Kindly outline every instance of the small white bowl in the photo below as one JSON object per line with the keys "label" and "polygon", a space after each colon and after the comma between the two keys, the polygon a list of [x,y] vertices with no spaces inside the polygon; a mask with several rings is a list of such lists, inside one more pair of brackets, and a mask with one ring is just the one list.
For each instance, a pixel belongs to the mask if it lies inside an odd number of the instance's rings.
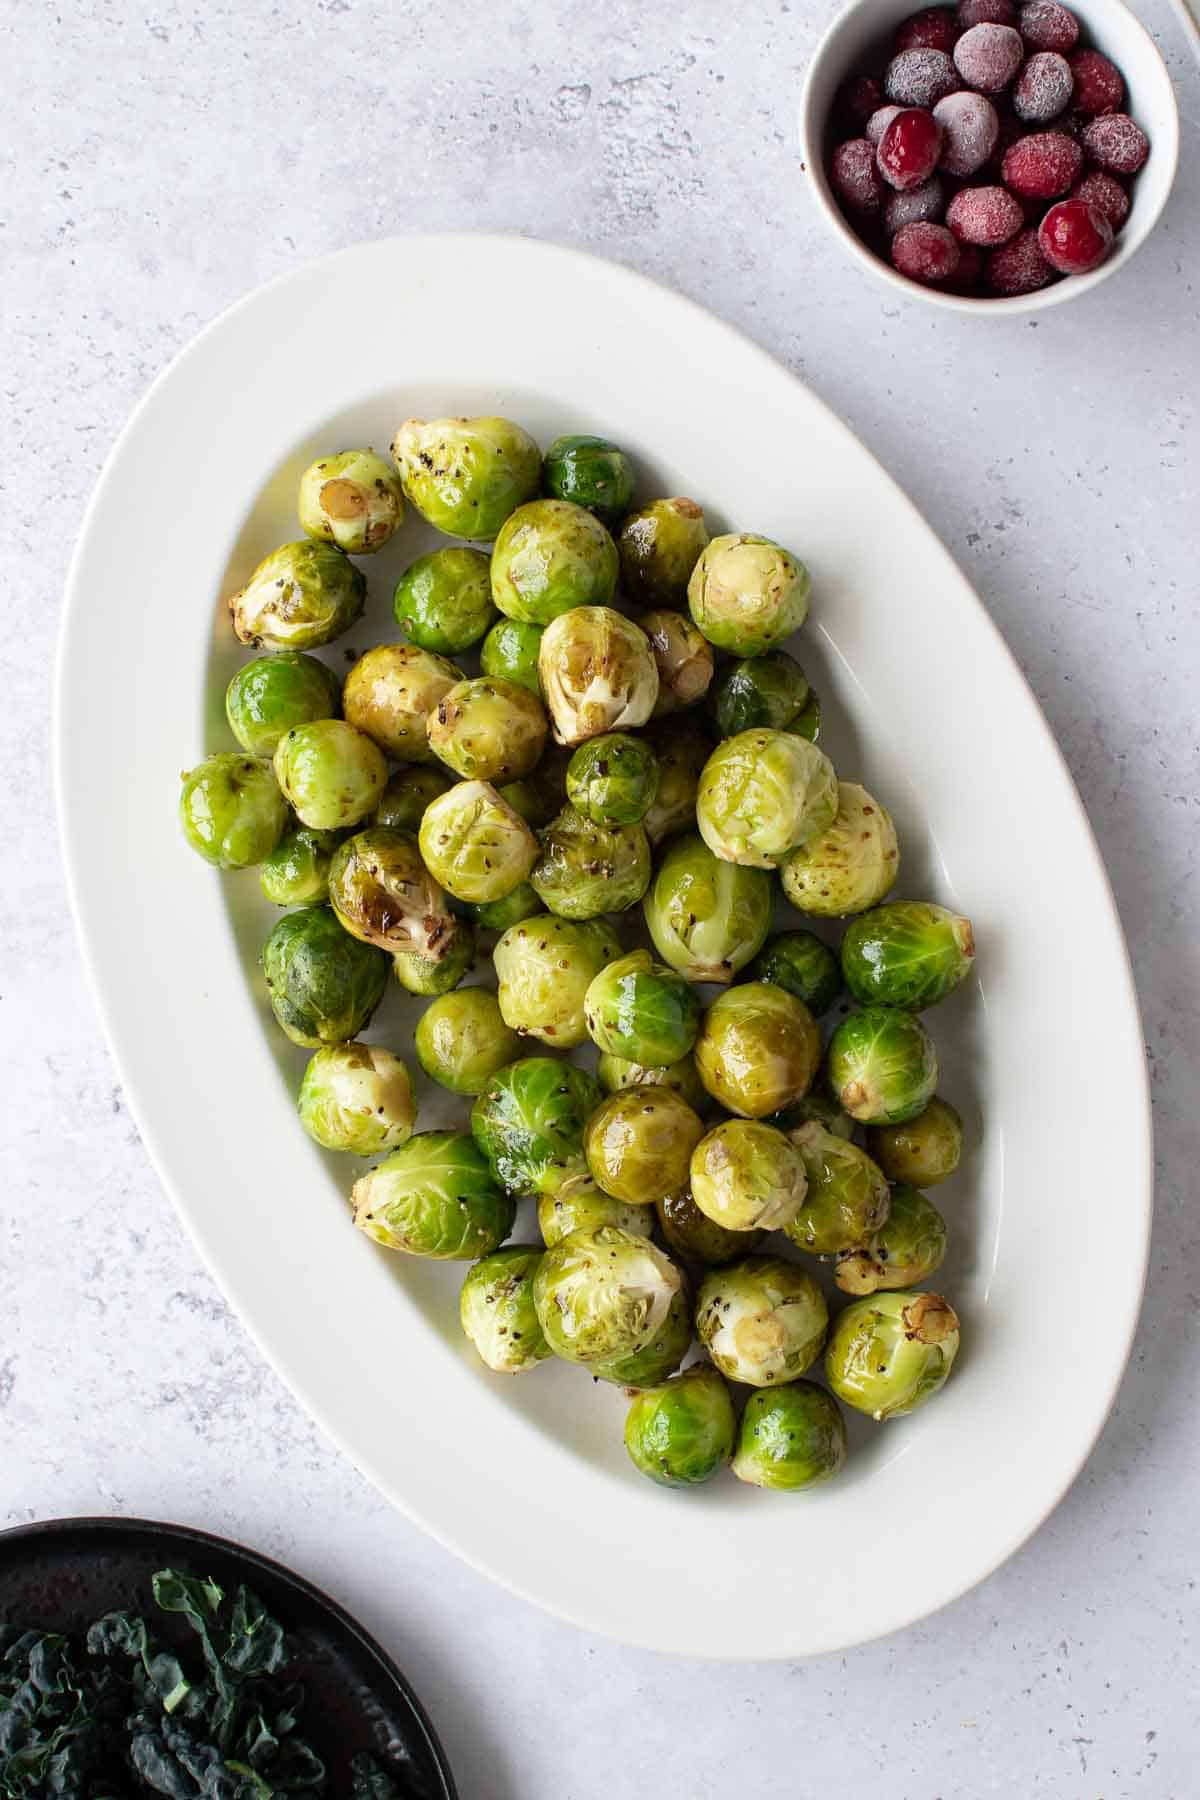
{"label": "small white bowl", "polygon": [[1146,132],[1151,146],[1148,162],[1131,184],[1132,209],[1108,259],[1089,275],[1073,276],[1030,294],[1008,298],[978,298],[949,293],[902,276],[862,241],[844,215],[827,179],[827,156],[834,140],[830,131],[836,90],[846,77],[860,71],[873,52],[885,46],[896,25],[920,9],[920,0],[853,0],[824,34],[809,65],[800,101],[799,135],[802,155],[816,201],[828,224],[846,249],[899,296],[961,313],[1005,316],[1045,309],[1084,295],[1126,265],[1154,227],[1163,210],[1175,176],[1179,146],[1178,110],[1172,83],[1154,41],[1122,0],[1088,0],[1080,7],[1066,0],[1082,23],[1084,41],[1109,56],[1125,77],[1128,110]]}

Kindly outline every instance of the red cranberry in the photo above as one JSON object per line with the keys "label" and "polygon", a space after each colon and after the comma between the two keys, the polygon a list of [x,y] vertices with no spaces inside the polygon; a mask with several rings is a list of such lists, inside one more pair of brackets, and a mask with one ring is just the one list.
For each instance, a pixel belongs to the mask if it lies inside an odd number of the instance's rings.
{"label": "red cranberry", "polygon": [[897,29],[893,42],[893,55],[909,49],[932,48],[950,52],[958,34],[953,9],[947,6],[931,6],[906,18]]}
{"label": "red cranberry", "polygon": [[959,246],[952,233],[943,226],[932,223],[912,223],[901,228],[891,240],[891,258],[894,265],[902,274],[924,283],[941,283],[956,273],[960,259]]}
{"label": "red cranberry", "polygon": [[1104,215],[1084,201],[1067,199],[1051,207],[1038,227],[1038,243],[1042,254],[1052,267],[1065,274],[1084,274],[1100,265],[1108,255],[1113,243],[1113,229]]}
{"label": "red cranberry", "polygon": [[903,191],[896,191],[888,194],[883,204],[883,224],[886,233],[891,236],[908,224],[940,221],[945,209],[945,193],[942,181],[935,174],[919,186]]}
{"label": "red cranberry", "polygon": [[1007,242],[1019,232],[1025,224],[1024,211],[1019,201],[1001,185],[991,185],[961,189],[951,200],[946,212],[946,224],[960,242],[986,247],[993,247]]}
{"label": "red cranberry", "polygon": [[928,179],[937,167],[942,145],[942,131],[932,114],[916,107],[901,111],[888,125],[875,152],[879,172],[893,188],[904,190],[918,186]]}
{"label": "red cranberry", "polygon": [[985,278],[993,293],[1003,298],[1028,294],[1047,286],[1056,279],[1056,273],[1039,250],[1037,230],[1031,228],[1021,232],[1006,244],[991,251],[985,263]]}
{"label": "red cranberry", "polygon": [[1149,153],[1149,142],[1145,134],[1132,118],[1122,112],[1097,117],[1084,128],[1081,139],[1084,150],[1100,168],[1110,173],[1133,175],[1144,165]]}
{"label": "red cranberry", "polygon": [[884,89],[888,100],[907,107],[931,107],[941,98],[962,85],[953,61],[943,50],[927,48],[903,51],[888,64],[884,79]]}
{"label": "red cranberry", "polygon": [[932,113],[944,133],[940,168],[953,177],[966,177],[977,172],[992,154],[999,132],[999,122],[996,109],[986,97],[964,90],[939,100]]}
{"label": "red cranberry", "polygon": [[1016,15],[1016,7],[1012,0],[960,0],[955,16],[960,32],[981,24],[1013,25]]}
{"label": "red cranberry", "polygon": [[960,245],[959,263],[954,275],[947,284],[953,291],[969,295],[978,287],[983,273],[984,265],[983,252],[974,245]]}
{"label": "red cranberry", "polygon": [[966,31],[954,47],[953,60],[962,79],[970,88],[989,93],[998,93],[1008,86],[1020,69],[1025,53],[1020,34],[1007,24],[981,23]]}
{"label": "red cranberry", "polygon": [[1046,123],[1061,114],[1070,102],[1074,84],[1070,68],[1065,58],[1058,52],[1039,52],[1030,56],[1021,69],[1011,97],[1014,110],[1021,119],[1033,123]]}
{"label": "red cranberry", "polygon": [[1030,0],[1022,7],[1018,23],[1020,31],[1026,42],[1034,49],[1064,53],[1073,48],[1079,36],[1079,23],[1073,14],[1056,0]]}
{"label": "red cranberry", "polygon": [[1115,233],[1121,229],[1128,216],[1131,203],[1129,195],[1118,179],[1099,169],[1087,174],[1072,190],[1070,198],[1084,201],[1106,218]]}
{"label": "red cranberry", "polygon": [[896,105],[886,105],[877,109],[868,120],[864,128],[864,135],[872,144],[877,146],[889,123],[904,109]]}
{"label": "red cranberry", "polygon": [[847,124],[860,130],[872,113],[880,106],[883,97],[879,82],[871,76],[858,76],[847,79],[839,88],[836,101],[836,111]]}
{"label": "red cranberry", "polygon": [[1116,112],[1123,104],[1125,92],[1124,82],[1119,70],[1109,59],[1094,49],[1075,50],[1069,59],[1074,82],[1074,104],[1081,112],[1093,116]]}
{"label": "red cranberry", "polygon": [[1032,134],[1016,141],[1005,153],[1002,165],[1002,177],[1005,185],[1022,198],[1051,200],[1066,194],[1082,172],[1083,154],[1079,145],[1063,132],[1051,131]]}
{"label": "red cranberry", "polygon": [[863,212],[878,212],[882,201],[883,185],[876,167],[874,148],[866,138],[856,138],[840,144],[834,151],[830,163],[830,182],[842,202],[853,210]]}

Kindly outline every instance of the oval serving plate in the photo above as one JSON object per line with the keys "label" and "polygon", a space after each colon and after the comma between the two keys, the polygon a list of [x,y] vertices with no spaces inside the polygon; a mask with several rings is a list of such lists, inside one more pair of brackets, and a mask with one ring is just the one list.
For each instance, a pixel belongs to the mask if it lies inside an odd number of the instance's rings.
{"label": "oval serving plate", "polygon": [[[1128,962],[1106,877],[1081,806],[1036,702],[973,592],[911,504],[848,430],[772,359],[698,307],[616,266],[528,240],[446,236],[385,241],[348,250],[259,290],[211,326],[153,386],[112,453],[86,518],[70,579],[60,658],[57,729],[59,795],[69,874],[87,959],[136,1118],[158,1169],[223,1287],[273,1362],[332,1436],[399,1506],[480,1570],[577,1624],[664,1651],[755,1659],[835,1650],[903,1626],[955,1598],[1011,1554],[1051,1510],[1081,1466],[1110,1407],[1132,1338],[1144,1275],[1150,1204],[1149,1124],[1141,1036]],[[254,959],[272,918],[252,872],[219,878],[187,850],[176,827],[177,773],[228,739],[220,705],[240,656],[222,602],[263,552],[296,535],[296,475],[320,451],[365,442],[383,449],[405,415],[506,412],[547,442],[562,431],[606,431],[635,457],[642,494],[689,493],[706,507],[712,528],[759,530],[797,549],[814,574],[813,616],[796,647],[825,700],[826,744],[842,775],[865,781],[896,813],[905,858],[899,892],[949,900],[972,914],[981,948],[977,979],[929,1016],[945,1070],[942,1090],[964,1111],[972,1151],[945,1197],[954,1249],[939,1282],[965,1319],[961,1362],[943,1395],[914,1419],[856,1433],[853,1459],[837,1483],[802,1497],[760,1493],[727,1479],[686,1497],[658,1489],[631,1470],[621,1444],[622,1396],[559,1364],[510,1381],[479,1367],[457,1328],[458,1268],[387,1255],[350,1228],[344,1197],[361,1165],[319,1153],[296,1124],[293,1094],[302,1059],[273,1029]],[[367,570],[369,618],[325,654],[333,664],[385,636],[394,575],[428,540],[412,523]],[[391,995],[370,1033],[407,1053],[414,1012]],[[466,1109],[424,1085],[421,1125],[461,1121]]]}

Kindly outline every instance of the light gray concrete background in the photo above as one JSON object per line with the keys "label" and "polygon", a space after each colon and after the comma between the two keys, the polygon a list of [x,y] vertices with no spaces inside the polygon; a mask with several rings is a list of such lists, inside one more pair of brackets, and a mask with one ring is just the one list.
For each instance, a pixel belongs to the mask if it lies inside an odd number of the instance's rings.
{"label": "light gray concrete background", "polygon": [[[337,1593],[396,1653],[432,1709],[468,1800],[601,1800],[836,1792],[882,1800],[991,1796],[1099,1800],[1196,1795],[1197,1193],[1197,553],[1198,77],[1164,0],[1139,7],[1173,67],[1186,120],[1181,176],[1164,222],[1130,270],[1083,302],[1035,321],[981,324],[898,304],[847,263],[817,218],[792,146],[800,75],[831,6],[684,0],[679,5],[487,4],[143,0],[5,7],[7,87],[0,132],[0,582],[6,627],[0,635],[0,965],[0,1521],[106,1510],[173,1517],[234,1534],[289,1560]],[[1032,681],[1066,752],[1108,859],[1136,963],[1157,1106],[1158,1207],[1147,1308],[1119,1406],[1081,1480],[1033,1542],[981,1588],[916,1630],[845,1656],[788,1666],[687,1665],[596,1640],[534,1612],[461,1566],[394,1513],[319,1434],[260,1357],[198,1263],[131,1125],[82,974],[60,876],[51,798],[48,704],[61,586],[81,511],[109,445],[151,379],[203,324],[257,283],[362,237],[443,227],[516,230],[595,249],[673,284],[735,322],[813,384],[885,460],[974,579]],[[1104,1044],[1080,1043],[1079,1086],[1061,1096],[1065,1132],[1118,1129],[1087,1114],[1087,1066]],[[1071,932],[1071,895],[1046,895]]]}

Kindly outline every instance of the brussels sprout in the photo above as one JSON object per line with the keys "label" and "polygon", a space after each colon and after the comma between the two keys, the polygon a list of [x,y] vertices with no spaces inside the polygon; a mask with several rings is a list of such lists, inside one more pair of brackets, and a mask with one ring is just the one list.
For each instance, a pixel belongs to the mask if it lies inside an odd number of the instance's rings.
{"label": "brussels sprout", "polygon": [[277,1022],[293,1043],[313,1049],[350,1040],[367,1025],[386,988],[389,960],[381,951],[346,934],[329,907],[307,907],[280,918],[266,939],[261,958],[271,1003]]}
{"label": "brussels sprout", "polygon": [[593,1366],[636,1354],[654,1341],[666,1322],[673,1301],[683,1286],[683,1276],[673,1263],[647,1239],[612,1226],[602,1226],[593,1230],[576,1232],[545,1252],[535,1277],[534,1296],[539,1322],[554,1354],[571,1361]]}
{"label": "brussels sprout", "polygon": [[628,507],[633,491],[633,472],[628,459],[616,445],[601,437],[575,435],[559,437],[552,443],[543,460],[543,486],[548,495],[584,508],[608,524],[621,517]]}
{"label": "brussels sprout", "polygon": [[455,917],[447,936],[442,940],[437,957],[427,956],[415,951],[399,951],[393,954],[393,969],[400,986],[410,994],[426,997],[444,996],[457,988],[474,966],[477,948],[477,932],[473,921]]}
{"label": "brussels sprout", "polygon": [[416,836],[427,806],[452,786],[452,780],[440,767],[403,767],[391,775],[370,822],[374,825],[403,831]]}
{"label": "brussels sprout", "polygon": [[828,1321],[827,1305],[814,1279],[793,1264],[777,1258],[754,1255],[705,1275],[699,1290],[696,1317],[697,1333],[717,1368],[730,1379],[763,1389],[792,1381],[812,1365],[824,1344]]}
{"label": "brussels sprout", "polygon": [[777,1128],[758,1121],[731,1119],[722,1122],[705,1136],[695,1148],[690,1165],[691,1193],[696,1206],[705,1217],[731,1233],[787,1227],[804,1200],[806,1183],[803,1160],[793,1144]]}
{"label": "brussels sprout", "polygon": [[720,860],[695,833],[676,837],[661,860],[642,905],[645,919],[656,949],[670,966],[694,982],[725,984],[754,957],[764,941],[770,926],[774,900],[770,877],[765,871]]}
{"label": "brussels sprout", "polygon": [[536,830],[548,825],[566,803],[566,774],[571,754],[561,747],[549,744],[531,773],[526,778],[497,787],[502,797]]}
{"label": "brussels sprout", "polygon": [[539,855],[538,842],[530,828],[486,780],[464,780],[430,803],[422,819],[419,835],[420,853],[428,870],[445,890],[461,901],[477,903],[502,900],[525,880]]}
{"label": "brussels sprout", "polygon": [[408,419],[399,429],[390,448],[409,502],[427,522],[446,535],[491,542],[509,515],[538,492],[542,461],[537,444],[519,425],[497,416],[430,420]]}
{"label": "brussels sprout", "polygon": [[465,778],[492,781],[512,780],[530,774],[540,759],[547,735],[547,719],[539,700],[525,688],[498,678],[482,677],[460,681],[440,698],[427,721],[428,742],[435,755]]}
{"label": "brussels sprout", "polygon": [[333,854],[343,837],[341,832],[320,832],[301,828],[284,836],[260,868],[259,879],[264,898],[279,906],[295,906],[321,903],[328,898],[328,877]]}
{"label": "brussels sprout", "polygon": [[691,1304],[687,1283],[683,1281],[671,1301],[665,1321],[653,1338],[640,1350],[591,1364],[589,1371],[594,1377],[631,1390],[656,1387],[677,1371],[693,1344],[693,1326]]}
{"label": "brussels sprout", "polygon": [[588,1174],[582,1140],[587,1119],[601,1101],[600,1089],[592,1076],[578,1067],[547,1057],[528,1057],[512,1062],[492,1076],[475,1100],[471,1116],[471,1132],[498,1180],[513,1194],[557,1194]]}
{"label": "brussels sprout", "polygon": [[712,539],[699,557],[688,583],[688,605],[693,619],[705,636],[717,647],[740,657],[759,656],[785,640],[803,624],[808,612],[811,581],[805,565],[770,539],[750,534],[726,534]]}
{"label": "brussels sprout", "polygon": [[626,1203],[651,1205],[661,1197],[686,1186],[693,1151],[704,1134],[703,1122],[675,1091],[662,1087],[627,1088],[607,1098],[589,1118],[584,1135],[584,1147],[590,1176],[604,1192]]}
{"label": "brussels sprout", "polygon": [[[604,606],[614,597],[618,566],[616,546],[604,525],[583,508],[564,501],[545,498],[520,507],[507,521],[497,537],[491,560],[492,599],[502,614],[521,623],[545,627],[560,615],[579,605]],[[544,686],[545,668],[539,668]]]}
{"label": "brussels sprout", "polygon": [[587,1040],[584,998],[595,973],[620,954],[619,940],[603,920],[573,921],[542,912],[511,927],[495,946],[494,961],[499,984],[499,1005],[506,1023],[517,1032],[538,1038],[556,1048],[571,1049]]}
{"label": "brussels sprout", "polygon": [[775,935],[764,947],[750,966],[748,973],[751,979],[781,987],[802,1001],[815,1016],[826,1013],[840,994],[842,985],[838,960],[830,948],[810,931],[795,930]]}
{"label": "brussels sprout", "polygon": [[552,1354],[540,1328],[533,1302],[533,1281],[542,1253],[536,1248],[512,1247],[498,1250],[476,1263],[465,1278],[460,1295],[460,1318],[463,1330],[486,1366],[497,1373],[511,1374],[529,1369]]}
{"label": "brussels sprout", "polygon": [[417,1058],[426,1075],[454,1093],[473,1097],[482,1092],[494,1075],[520,1055],[520,1040],[504,1023],[495,994],[483,988],[473,986],[456,990],[434,1000],[418,1022],[413,1040]]}
{"label": "brussels sprout", "polygon": [[648,951],[640,948],[603,967],[590,984],[584,1003],[588,1032],[601,1051],[653,1066],[666,1067],[691,1051],[699,1029],[701,1010],[698,996],[683,977],[653,960]]}
{"label": "brussels sprout", "polygon": [[830,1083],[842,1108],[856,1121],[875,1126],[907,1122],[923,1110],[932,1097],[939,1077],[936,1047],[917,1017],[898,1009],[882,1005],[866,1007],[847,1016],[836,1028],[827,1047],[827,1066]]}
{"label": "brussels sprout", "polygon": [[709,539],[702,508],[686,496],[657,500],[626,518],[617,537],[623,587],[635,605],[646,607],[677,606],[686,600],[689,579]]}
{"label": "brussels sprout", "polygon": [[388,951],[412,950],[435,961],[448,953],[455,922],[441,890],[422,863],[415,840],[403,833],[375,826],[346,840],[335,853],[329,875],[330,900],[341,925],[354,937]]}
{"label": "brussels sprout", "polygon": [[969,974],[976,951],[971,921],[936,904],[902,900],[880,906],[850,924],[842,943],[842,970],[848,989],[863,1004],[873,1002],[917,1012],[935,1004],[952,992]]}
{"label": "brussels sprout", "polygon": [[539,650],[539,678],[556,741],[570,747],[605,733],[640,726],[649,720],[658,696],[659,677],[649,640],[640,627],[607,605],[581,605],[561,614],[547,625]]}
{"label": "brussels sprout", "polygon": [[621,733],[612,733],[589,739],[572,753],[567,770],[567,797],[580,815],[597,825],[620,825],[640,823],[653,802],[658,780],[658,764],[653,749],[643,740]]}
{"label": "brussels sprout", "polygon": [[835,1401],[822,1388],[807,1380],[752,1394],[743,1413],[732,1472],[741,1480],[759,1487],[783,1491],[799,1491],[820,1484],[838,1473],[847,1458],[847,1436],[845,1423]]}
{"label": "brussels sprout", "polygon": [[178,817],[187,843],[213,866],[228,870],[244,868],[264,861],[276,847],[287,825],[288,806],[269,762],[240,753],[226,752],[213,755],[183,775]]}
{"label": "brussels sprout", "polygon": [[346,1152],[365,1158],[384,1154],[400,1147],[412,1134],[416,1113],[409,1074],[403,1062],[384,1047],[353,1042],[329,1045],[317,1051],[307,1064],[299,1092],[298,1107],[301,1123],[314,1140],[328,1150]]}
{"label": "brussels sprout", "polygon": [[245,587],[228,600],[234,631],[241,643],[287,650],[305,650],[327,644],[343,633],[360,617],[364,607],[366,585],[364,576],[337,546],[306,539],[282,545],[259,563]]}
{"label": "brussels sprout", "polygon": [[461,671],[444,658],[413,645],[384,644],[367,651],[348,672],[342,693],[345,718],[394,758],[410,763],[425,764],[437,762],[428,742],[427,719],[445,695],[463,679]]}
{"label": "brussels sprout", "polygon": [[357,555],[375,552],[388,542],[404,519],[403,486],[392,468],[371,450],[353,450],[318,459],[305,470],[299,483],[298,510],[301,527],[311,539],[331,541],[344,552]]}
{"label": "brussels sprout", "polygon": [[694,1052],[700,1077],[711,1096],[728,1111],[745,1117],[762,1118],[792,1104],[808,1091],[820,1057],[819,1031],[806,1006],[796,997],[768,983],[753,982],[737,986],[719,995],[708,1008]]}
{"label": "brussels sprout", "polygon": [[656,846],[666,838],[682,830],[694,830],[699,777],[714,746],[701,729],[690,721],[671,721],[665,726],[652,727],[646,735],[658,754],[659,776],[655,799],[643,822],[649,841]]}
{"label": "brussels sprout", "polygon": [[690,1054],[664,1066],[654,1066],[603,1052],[598,1059],[597,1076],[603,1089],[610,1094],[632,1087],[647,1086],[662,1086],[675,1090],[696,1112],[703,1112],[710,1104],[710,1099],[699,1078],[694,1059]]}
{"label": "brussels sprout", "polygon": [[528,879],[548,910],[571,919],[589,919],[628,908],[642,898],[649,884],[651,869],[650,847],[644,830],[640,825],[607,828],[593,825],[567,805],[541,834],[541,854]]}
{"label": "brussels sprout", "polygon": [[756,727],[788,732],[807,704],[812,689],[800,664],[785,651],[773,651],[729,664],[713,692],[712,711],[721,736],[728,737]]}
{"label": "brussels sprout", "polygon": [[833,1255],[862,1247],[882,1228],[888,1216],[889,1187],[882,1172],[863,1149],[812,1121],[798,1127],[788,1135],[801,1156],[807,1178],[807,1189],[798,1210],[785,1227],[788,1237],[801,1249],[817,1255]]}
{"label": "brussels sprout", "polygon": [[736,1422],[731,1396],[720,1373],[710,1365],[696,1364],[657,1387],[644,1391],[633,1400],[625,1423],[625,1446],[637,1470],[662,1485],[679,1489],[698,1485],[712,1479],[730,1459],[736,1435]]}
{"label": "brussels sprout", "polygon": [[431,652],[454,656],[477,644],[497,615],[491,601],[489,559],[483,552],[464,546],[453,546],[420,557],[405,570],[395,588],[392,602],[396,623],[412,642]]}
{"label": "brussels sprout", "polygon": [[923,1187],[936,1186],[951,1176],[958,1167],[962,1149],[962,1121],[957,1109],[935,1095],[924,1109],[906,1122],[871,1128],[867,1134],[867,1147],[890,1181]]}
{"label": "brussels sprout", "polygon": [[521,882],[511,893],[496,901],[479,903],[472,908],[477,923],[483,929],[503,933],[516,924],[524,922],[542,911],[541,902],[528,880]]}
{"label": "brussels sprout", "polygon": [[849,1142],[853,1140],[856,1127],[855,1122],[842,1109],[838,1103],[822,1093],[811,1091],[771,1117],[767,1121],[780,1129],[789,1132],[808,1122],[815,1122],[829,1132]]}
{"label": "brussels sprout", "polygon": [[697,703],[705,696],[713,677],[714,663],[712,648],[687,615],[671,609],[655,609],[641,615],[638,623],[649,639],[659,678],[659,690],[653,717],[665,717]]}
{"label": "brussels sprout", "polygon": [[234,676],[226,689],[225,707],[228,723],[239,744],[253,755],[271,756],[282,736],[293,727],[339,714],[341,703],[340,683],[332,671],[315,658],[300,652],[282,651],[247,662]]}
{"label": "brussels sprout", "polygon": [[847,1306],[835,1320],[825,1355],[825,1375],[830,1387],[842,1401],[880,1421],[909,1414],[939,1390],[949,1376],[959,1345],[959,1321],[952,1307],[940,1295],[903,1291],[878,1293]]}
{"label": "brussels sprout", "polygon": [[486,1161],[469,1135],[447,1131],[428,1131],[417,1134],[354,1184],[351,1194],[355,1225],[386,1248],[436,1259],[473,1260],[492,1253],[512,1231],[516,1204],[493,1180]]}
{"label": "brussels sprout", "polygon": [[644,1205],[624,1203],[606,1194],[588,1178],[575,1182],[558,1194],[539,1196],[537,1203],[538,1222],[545,1246],[552,1247],[577,1231],[592,1231],[601,1226],[615,1226],[629,1234],[651,1237],[655,1214]]}
{"label": "brussels sprout", "polygon": [[906,1289],[928,1279],[940,1266],[945,1256],[947,1237],[945,1221],[937,1207],[915,1188],[898,1182],[891,1189],[889,1213],[885,1223],[868,1244],[839,1256],[834,1277],[839,1289],[858,1296],[882,1290]]}
{"label": "brussels sprout", "polygon": [[734,1230],[716,1222],[700,1210],[688,1188],[656,1200],[656,1211],[663,1237],[670,1251],[682,1260],[699,1262],[709,1266],[720,1266],[748,1253],[756,1247],[766,1234],[761,1230]]}
{"label": "brussels sprout", "polygon": [[387,763],[375,742],[352,724],[338,719],[323,719],[290,729],[281,739],[274,753],[274,772],[280,788],[303,825],[322,831],[343,829],[357,824],[377,806],[387,782]]}
{"label": "brussels sprout", "polygon": [[800,911],[815,916],[840,917],[875,905],[893,886],[899,869],[899,851],[894,824],[889,813],[858,784],[838,781],[839,804],[836,818],[826,830],[790,853],[780,865],[780,879],[786,897]]}
{"label": "brussels sprout", "polygon": [[525,688],[540,697],[541,689],[538,671],[538,657],[543,627],[501,616],[488,632],[480,649],[480,664],[483,675],[505,679]]}
{"label": "brussels sprout", "polygon": [[821,700],[815,690],[810,689],[808,700],[799,713],[795,715],[787,727],[788,731],[815,743],[819,740],[822,722]]}
{"label": "brussels sprout", "polygon": [[754,729],[723,741],[713,752],[700,775],[696,806],[696,823],[710,850],[727,861],[771,869],[792,851],[827,830],[837,811],[838,782],[831,762],[816,746],[793,734]]}

